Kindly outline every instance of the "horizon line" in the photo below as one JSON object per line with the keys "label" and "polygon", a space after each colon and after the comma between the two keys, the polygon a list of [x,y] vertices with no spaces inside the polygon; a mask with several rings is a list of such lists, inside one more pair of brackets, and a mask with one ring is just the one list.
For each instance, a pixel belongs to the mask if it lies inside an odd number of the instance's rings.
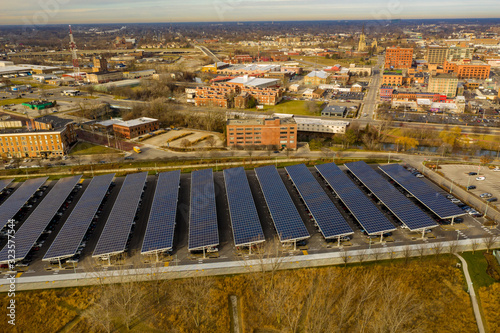
{"label": "horizon line", "polygon": [[339,22],[362,21],[385,22],[420,20],[496,20],[500,20],[500,17],[483,17],[467,18],[459,17],[453,18],[447,17],[449,18],[405,18],[383,19],[378,20],[376,19],[334,19],[328,20],[322,19],[312,20],[314,19],[294,20],[249,20],[227,21],[175,21],[153,22],[123,22],[97,23],[99,22],[79,23],[72,22],[68,23],[51,23],[35,25],[21,24],[0,24],[0,27],[9,26],[15,27],[19,26],[38,27],[48,26],[65,25],[73,24],[74,25],[110,25],[114,24],[118,25],[135,24],[201,24],[206,23],[215,24],[246,23],[268,23],[270,22],[275,23],[288,22],[286,23],[295,22]]}

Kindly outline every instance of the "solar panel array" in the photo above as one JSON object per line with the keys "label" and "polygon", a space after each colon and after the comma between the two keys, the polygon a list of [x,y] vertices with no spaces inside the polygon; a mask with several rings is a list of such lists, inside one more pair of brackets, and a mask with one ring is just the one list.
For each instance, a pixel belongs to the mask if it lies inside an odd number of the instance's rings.
{"label": "solar panel array", "polygon": [[1,180],[0,181],[0,192],[4,190],[8,185],[12,183],[14,179],[3,179]]}
{"label": "solar panel array", "polygon": [[349,178],[338,166],[333,163],[317,165],[316,168],[322,176],[363,228],[369,235],[379,234],[390,231],[395,230],[395,227],[375,205]]}
{"label": "solar panel array", "polygon": [[290,166],[285,168],[291,179],[305,203],[310,213],[318,225],[322,234],[326,239],[346,235],[353,234],[353,231],[336,207],[308,169],[303,163],[298,165]]}
{"label": "solar panel array", "polygon": [[149,252],[163,250],[163,251],[170,250],[173,246],[174,231],[176,219],[177,203],[179,190],[180,174],[180,170],[175,171],[160,173],[158,177],[153,201],[141,250],[141,255]]}
{"label": "solar panel array", "polygon": [[401,165],[397,164],[391,164],[378,167],[397,183],[411,194],[424,205],[432,211],[438,216],[443,219],[457,216],[464,215],[464,211],[440,194],[426,183],[413,175]]}
{"label": "solar panel array", "polygon": [[257,177],[266,201],[269,210],[279,237],[282,242],[287,241],[304,239],[310,237],[308,232],[282,180],[275,167],[271,165],[257,168],[255,170]]}
{"label": "solar panel array", "polygon": [[134,220],[143,189],[146,181],[147,171],[141,173],[131,174],[126,177],[123,183],[106,223],[95,249],[94,248],[93,257],[114,254],[120,253],[125,251],[127,242]]}
{"label": "solar panel array", "polygon": [[[80,179],[81,175],[61,179],[58,181],[32,213],[22,225],[16,233],[15,252],[16,259],[20,260],[24,259],[47,226],[53,218],[61,206],[70,194]],[[0,261],[3,262],[8,260],[8,248],[6,245],[0,253]]]}
{"label": "solar panel array", "polygon": [[411,230],[416,230],[435,227],[437,223],[421,210],[404,195],[388,182],[378,173],[364,162],[360,161],[351,163],[348,166],[349,168],[362,183],[402,222]]}
{"label": "solar panel array", "polygon": [[36,191],[44,184],[48,177],[44,177],[42,178],[28,179],[18,188],[14,191],[0,207],[0,228],[6,225],[9,219],[13,218]]}
{"label": "solar panel array", "polygon": [[189,231],[188,250],[198,250],[212,246],[217,246],[219,243],[219,239],[217,219],[214,182],[212,169],[205,169],[191,172],[191,187],[190,208]]}
{"label": "solar panel array", "polygon": [[98,176],[93,178],[71,213],[60,231],[42,260],[47,260],[69,257],[75,255],[99,207],[103,200],[114,177],[114,174]]}
{"label": "solar panel array", "polygon": [[224,176],[228,203],[232,227],[235,246],[248,245],[252,243],[261,242],[265,240],[262,228],[255,205],[245,171],[243,167],[238,167],[224,170]]}

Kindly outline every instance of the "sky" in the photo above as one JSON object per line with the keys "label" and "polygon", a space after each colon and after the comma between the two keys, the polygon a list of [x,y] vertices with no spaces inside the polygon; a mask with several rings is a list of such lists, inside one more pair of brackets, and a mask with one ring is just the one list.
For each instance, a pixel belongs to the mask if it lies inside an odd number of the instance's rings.
{"label": "sky", "polygon": [[0,7],[0,25],[13,24],[38,25],[50,24],[115,23],[181,22],[268,21],[299,20],[348,20],[353,19],[374,20],[424,18],[500,18],[500,0],[494,0],[378,0],[228,0],[80,0],[30,0],[14,1],[2,0]]}

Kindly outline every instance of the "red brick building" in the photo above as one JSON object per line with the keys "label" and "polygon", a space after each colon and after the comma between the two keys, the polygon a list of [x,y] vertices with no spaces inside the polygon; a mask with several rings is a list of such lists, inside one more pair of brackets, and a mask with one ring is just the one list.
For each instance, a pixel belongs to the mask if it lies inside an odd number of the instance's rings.
{"label": "red brick building", "polygon": [[157,119],[144,117],[140,118],[127,121],[124,121],[113,124],[113,130],[116,136],[129,139],[134,138],[147,133],[155,131],[159,129],[159,123]]}
{"label": "red brick building", "polygon": [[272,118],[268,119],[232,119],[228,120],[226,129],[227,133],[227,143],[228,147],[247,146],[258,146],[267,147],[296,149],[297,145],[297,124],[293,118]]}
{"label": "red brick building", "polygon": [[451,62],[445,61],[443,68],[444,73],[455,73],[459,79],[485,79],[489,78],[491,66],[481,61],[471,61],[466,59],[460,62]]}
{"label": "red brick building", "polygon": [[386,49],[385,60],[385,69],[406,69],[412,67],[413,57],[413,48],[408,48],[392,47]]}
{"label": "red brick building", "polygon": [[54,116],[44,116],[31,121],[31,131],[10,131],[6,130],[0,132],[0,150],[2,158],[13,158],[40,157],[44,158],[62,156],[67,154],[72,146],[77,140],[74,124],[71,120],[59,118]]}

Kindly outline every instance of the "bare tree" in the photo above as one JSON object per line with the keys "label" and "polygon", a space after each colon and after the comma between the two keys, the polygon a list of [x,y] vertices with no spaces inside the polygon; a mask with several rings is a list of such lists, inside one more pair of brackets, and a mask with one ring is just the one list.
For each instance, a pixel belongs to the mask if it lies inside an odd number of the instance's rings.
{"label": "bare tree", "polygon": [[458,242],[455,240],[450,242],[449,241],[448,250],[450,254],[454,254],[458,252]]}
{"label": "bare tree", "polygon": [[214,136],[211,136],[209,137],[205,140],[208,145],[213,148],[215,146],[216,142],[216,140]]}
{"label": "bare tree", "polygon": [[419,244],[417,247],[417,251],[419,255],[420,259],[422,259],[425,253],[426,248],[425,247],[423,244]]}
{"label": "bare tree", "polygon": [[181,139],[180,145],[181,147],[186,148],[190,146],[191,144],[191,142],[187,139],[183,139],[182,141]]}
{"label": "bare tree", "polygon": [[486,247],[487,251],[488,254],[490,251],[494,246],[497,240],[497,236],[493,235],[490,235],[484,239],[484,243]]}
{"label": "bare tree", "polygon": [[349,254],[344,250],[346,249],[342,249],[341,254],[341,256],[340,254],[343,264],[344,262],[344,267],[346,266],[350,258]]}
{"label": "bare tree", "polygon": [[363,263],[365,260],[367,256],[366,249],[361,249],[363,250],[359,250],[358,253],[357,258],[360,263]]}
{"label": "bare tree", "polygon": [[404,263],[407,264],[409,263],[412,253],[411,247],[408,245],[406,245],[403,249]]}
{"label": "bare tree", "polygon": [[473,254],[474,254],[478,247],[479,247],[479,243],[477,239],[472,239],[471,242],[471,246]]}
{"label": "bare tree", "polygon": [[97,300],[94,300],[86,311],[82,315],[87,321],[91,328],[98,330],[102,330],[108,333],[112,332],[114,329],[113,321],[112,320],[113,316],[112,309],[113,303],[111,290],[107,288],[102,288],[100,292]]}
{"label": "bare tree", "polygon": [[189,316],[191,320],[191,331],[206,332],[211,331],[214,319],[211,312],[214,307],[214,303],[210,301],[212,293],[214,289],[214,279],[210,277],[194,277],[196,278],[185,279],[179,287],[172,290],[171,301],[185,316]]}
{"label": "bare tree", "polygon": [[436,255],[434,256],[439,256],[443,251],[443,244],[441,242],[437,242],[433,244],[435,246],[432,249],[434,254]]}

